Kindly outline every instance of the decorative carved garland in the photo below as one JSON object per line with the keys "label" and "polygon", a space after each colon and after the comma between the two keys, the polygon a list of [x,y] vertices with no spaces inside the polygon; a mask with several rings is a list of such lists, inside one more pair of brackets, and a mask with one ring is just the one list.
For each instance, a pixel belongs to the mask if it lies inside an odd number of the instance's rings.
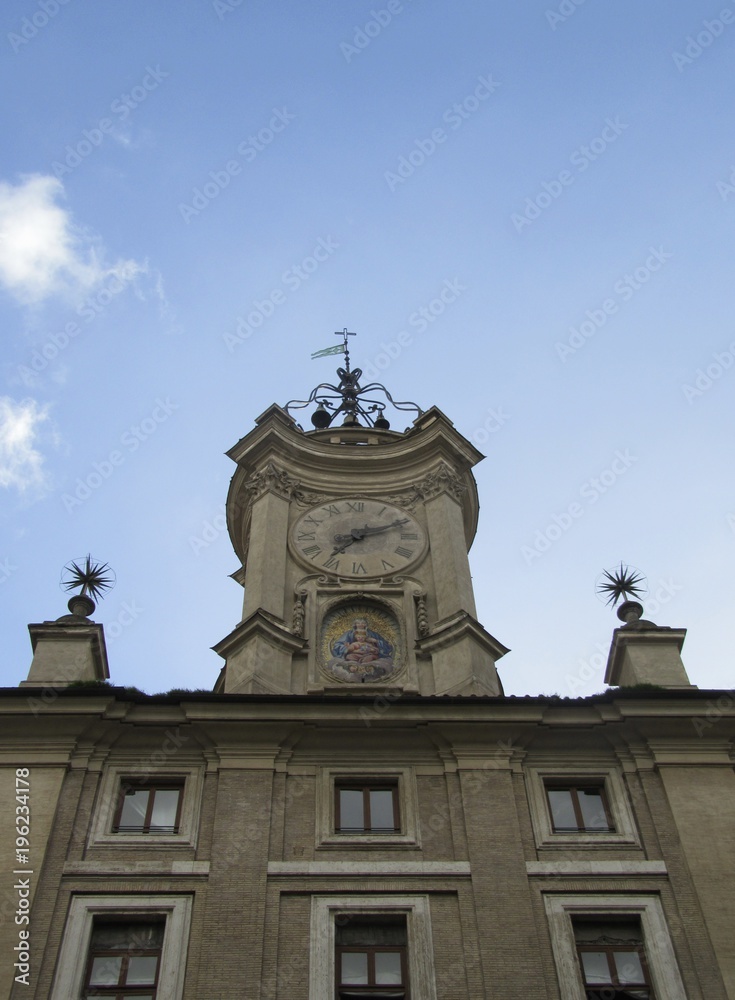
{"label": "decorative carved garland", "polygon": [[390,496],[389,501],[399,506],[412,508],[417,504],[445,492],[452,496],[457,502],[461,500],[467,488],[456,470],[443,461],[435,469],[429,472],[423,480],[416,484],[412,484],[409,490]]}

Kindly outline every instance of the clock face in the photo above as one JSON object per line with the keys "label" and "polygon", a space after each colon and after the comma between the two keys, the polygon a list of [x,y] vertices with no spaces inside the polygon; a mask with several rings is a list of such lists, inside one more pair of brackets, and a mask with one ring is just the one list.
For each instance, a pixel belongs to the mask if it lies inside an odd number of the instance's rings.
{"label": "clock face", "polygon": [[312,568],[344,577],[354,578],[388,576],[401,572],[424,555],[426,547],[426,533],[419,523],[405,510],[380,500],[347,498],[315,507],[299,517],[292,529],[291,542],[294,552]]}

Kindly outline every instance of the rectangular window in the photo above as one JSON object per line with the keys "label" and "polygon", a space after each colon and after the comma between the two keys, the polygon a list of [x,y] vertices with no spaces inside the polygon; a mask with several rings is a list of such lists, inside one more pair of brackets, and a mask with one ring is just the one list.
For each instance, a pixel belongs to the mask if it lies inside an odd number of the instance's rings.
{"label": "rectangular window", "polygon": [[335,831],[342,833],[393,833],[400,832],[398,789],[398,782],[377,783],[359,781],[355,782],[336,782],[335,787]]}
{"label": "rectangular window", "polygon": [[639,920],[612,917],[602,920],[573,919],[574,933],[586,1000],[655,1000],[648,973],[641,929]]}
{"label": "rectangular window", "polygon": [[86,973],[84,980],[84,1000],[156,1000],[165,925],[163,920],[154,921],[115,919],[109,917],[94,919],[90,942]]}
{"label": "rectangular window", "polygon": [[544,903],[548,918],[561,995],[568,1000],[686,1000],[686,995],[658,893],[561,893],[553,891],[544,894]]}
{"label": "rectangular window", "polygon": [[343,914],[337,918],[335,932],[336,956],[336,1000],[408,1000],[407,932],[405,915]]}
{"label": "rectangular window", "polygon": [[559,784],[547,782],[545,786],[553,833],[609,833],[615,831],[605,794],[603,783],[569,783]]}
{"label": "rectangular window", "polygon": [[119,801],[112,827],[113,833],[134,834],[175,834],[179,832],[180,817],[183,794],[183,781],[176,779],[169,780],[159,779],[154,782],[141,783],[132,779],[123,779],[121,783]]}

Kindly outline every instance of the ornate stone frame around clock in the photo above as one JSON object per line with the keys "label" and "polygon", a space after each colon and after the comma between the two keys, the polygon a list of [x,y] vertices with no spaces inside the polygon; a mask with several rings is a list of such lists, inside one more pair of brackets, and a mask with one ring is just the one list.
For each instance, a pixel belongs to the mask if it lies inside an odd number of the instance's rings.
{"label": "ornate stone frame around clock", "polygon": [[[227,501],[227,513],[228,529],[233,546],[241,559],[241,568],[232,575],[240,583],[244,583],[244,567],[247,557],[252,505],[266,491],[271,491],[304,509],[339,499],[331,493],[310,490],[272,461],[267,461],[243,482],[233,477]],[[413,512],[417,506],[441,492],[446,492],[460,504],[467,490],[467,485],[454,467],[442,460],[420,480],[393,492],[385,497],[388,502]],[[240,521],[240,538],[232,534],[232,521],[237,510],[243,510],[243,516]],[[366,499],[378,499],[373,493],[359,494]]]}

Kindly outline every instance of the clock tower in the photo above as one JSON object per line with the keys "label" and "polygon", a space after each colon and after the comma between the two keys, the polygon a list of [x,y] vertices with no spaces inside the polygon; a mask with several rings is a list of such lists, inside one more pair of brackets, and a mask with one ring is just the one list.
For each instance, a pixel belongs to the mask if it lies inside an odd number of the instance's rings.
{"label": "clock tower", "polygon": [[[231,693],[318,694],[383,693],[431,695],[502,695],[495,663],[508,650],[477,622],[468,554],[476,529],[479,505],[472,468],[483,457],[437,407],[423,413],[416,404],[395,402],[382,384],[360,385],[361,369],[350,370],[346,330],[343,345],[321,353],[345,353],[345,366],[338,369],[339,384],[320,383],[307,400],[272,406],[256,420],[256,427],[227,452],[237,466],[227,500],[227,526],[241,566],[232,576],[245,588],[241,623],[213,648],[226,660],[215,690]],[[414,411],[415,420],[404,432],[392,430],[385,413],[386,408]],[[311,431],[302,429],[291,412],[313,406]]]}

